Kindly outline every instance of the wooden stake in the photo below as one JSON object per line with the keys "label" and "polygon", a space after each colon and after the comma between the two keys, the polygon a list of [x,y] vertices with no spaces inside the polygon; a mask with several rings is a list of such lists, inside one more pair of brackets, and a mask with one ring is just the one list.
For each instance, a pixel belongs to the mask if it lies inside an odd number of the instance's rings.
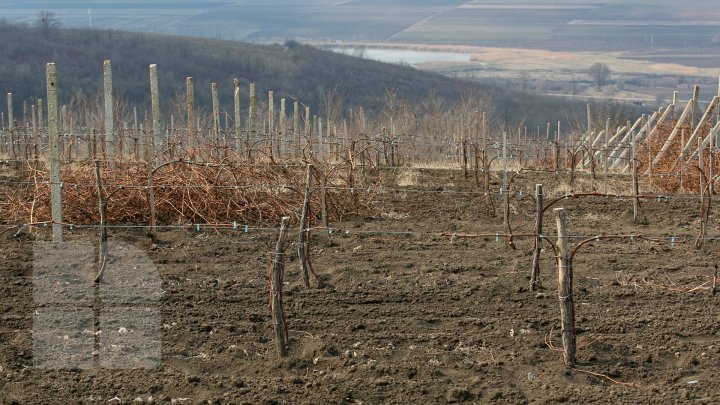
{"label": "wooden stake", "polygon": [[103,82],[104,86],[104,106],[105,138],[105,147],[107,158],[110,162],[112,167],[114,168],[115,148],[114,116],[112,74],[112,65],[110,60],[104,60],[103,69],[104,78]]}
{"label": "wooden stake", "polygon": [[252,160],[252,146],[255,142],[256,130],[256,90],[255,83],[250,83],[249,88],[249,97],[248,122],[247,126],[248,130],[246,140],[247,146],[247,160],[250,161]]}
{"label": "wooden stake", "polygon": [[150,217],[150,226],[148,235],[154,242],[156,238],[156,214],[155,199],[153,175],[154,171],[154,161],[151,144],[151,138],[148,127],[148,122],[147,109],[144,116],[143,131],[143,141],[147,175],[147,194]]}
{"label": "wooden stake", "polygon": [[309,273],[313,274],[318,283],[318,288],[323,288],[324,284],[315,272],[310,259],[310,245],[309,241],[310,231],[310,208],[312,188],[313,169],[313,165],[308,164],[306,171],[306,187],[304,201],[301,216],[299,230],[298,255],[303,275],[303,279],[306,287],[310,288]]}
{"label": "wooden stake", "polygon": [[684,194],[684,173],[686,161],[685,160],[686,156],[684,151],[685,141],[685,129],[681,129],[681,135],[680,168],[679,176],[680,186],[680,190],[681,194]]}
{"label": "wooden stake", "polygon": [[[310,107],[305,106],[305,111],[304,132],[305,144],[302,150],[302,159],[309,159],[312,155],[312,119],[310,115]],[[306,153],[306,148],[307,150],[309,145],[309,149]]]}
{"label": "wooden stake", "polygon": [[[316,176],[318,180],[320,185],[321,201],[321,218],[323,227],[329,228],[329,222],[327,208],[327,188],[326,190],[327,178],[325,172],[323,171],[319,173],[317,170],[314,170]],[[329,236],[332,232],[328,229]]]}
{"label": "wooden stake", "polygon": [[540,275],[540,255],[542,248],[543,239],[542,235],[543,229],[543,215],[544,207],[543,184],[536,184],[536,211],[535,234],[535,239],[533,255],[533,261],[530,285],[530,291],[536,291],[540,285],[539,277]]}
{"label": "wooden stake", "polygon": [[12,131],[15,127],[14,118],[13,97],[13,93],[7,93],[7,98],[8,120],[8,130],[12,132]]}
{"label": "wooden stake", "polygon": [[153,145],[156,152],[161,151],[163,146],[163,136],[161,124],[161,117],[159,95],[157,64],[151,64],[149,67],[150,82],[151,88],[151,98],[153,137]]}
{"label": "wooden stake", "polygon": [[514,248],[512,233],[509,221],[509,191],[510,189],[508,181],[508,172],[507,139],[508,134],[504,130],[503,135],[502,161],[503,165],[503,183],[502,187],[503,201],[503,220],[505,232],[507,235],[509,247]]}
{"label": "wooden stake", "polygon": [[218,91],[216,82],[212,82],[211,85],[212,107],[213,109],[213,131],[214,139],[217,144],[216,147],[220,147],[220,127],[219,102]]}
{"label": "wooden stake", "polygon": [[268,125],[267,138],[267,142],[268,154],[271,160],[273,159],[274,139],[275,133],[274,114],[274,93],[272,90],[268,92],[268,119],[267,123]]}
{"label": "wooden stake", "polygon": [[699,96],[700,86],[696,85],[694,87],[693,94],[693,98],[692,109],[690,119],[690,128],[691,132],[694,131],[695,127],[696,117],[697,113],[697,109],[699,100]]}
{"label": "wooden stake", "polygon": [[281,98],[280,103],[279,119],[278,138],[278,143],[277,148],[278,156],[281,160],[284,154],[287,147],[286,148],[285,142],[287,121],[286,112],[286,102],[285,98]]}
{"label": "wooden stake", "polygon": [[699,181],[700,213],[700,234],[695,246],[699,249],[703,247],[707,233],[707,223],[708,213],[706,207],[705,196],[706,198],[705,192],[706,188],[705,181],[706,174],[704,160],[704,152],[702,139],[698,138],[698,167],[701,173]]}
{"label": "wooden stake", "polygon": [[194,130],[194,92],[193,77],[186,77],[186,96],[187,118],[186,127],[187,125],[187,134],[188,140],[187,142],[188,146],[193,146]]}
{"label": "wooden stake", "polygon": [[467,140],[463,138],[462,143],[462,160],[464,177],[466,180],[468,176],[467,157]]}
{"label": "wooden stake", "polygon": [[107,251],[108,247],[106,227],[105,228],[106,218],[106,212],[107,202],[103,190],[103,186],[100,168],[100,161],[96,159],[94,162],[95,166],[96,182],[96,186],[98,195],[100,220],[99,229],[99,254],[98,258],[99,262],[98,273],[94,281],[97,283],[101,282],[107,262]]}
{"label": "wooden stake", "polygon": [[304,282],[306,287],[310,288],[309,275],[309,264],[307,260],[305,245],[308,243],[307,239],[309,231],[308,215],[310,207],[311,189],[313,170],[313,165],[308,164],[306,170],[306,187],[304,201],[301,216],[299,230],[298,255],[301,264]]}
{"label": "wooden stake", "polygon": [[271,296],[271,307],[272,319],[278,352],[281,357],[287,357],[288,353],[287,349],[288,337],[283,308],[283,290],[284,268],[284,251],[290,217],[283,217],[281,223],[280,233],[272,259],[271,288],[270,292]]}
{"label": "wooden stake", "polygon": [[38,122],[38,126],[41,133],[45,127],[44,121],[43,106],[43,100],[38,98],[37,103]]}
{"label": "wooden stake", "polygon": [[48,125],[49,141],[51,201],[53,242],[60,243],[63,241],[62,210],[62,185],[60,165],[59,133],[58,122],[57,87],[57,80],[56,67],[54,63],[48,63],[46,67],[47,94],[48,106]]}
{"label": "wooden stake", "polygon": [[488,150],[488,128],[487,113],[483,111],[482,118],[482,128],[483,168],[483,186],[486,199],[486,205],[489,211],[491,206],[490,185],[490,168]]}
{"label": "wooden stake", "polygon": [[241,117],[240,94],[240,84],[238,79],[234,79],[234,113],[235,145],[235,149],[238,156],[242,156],[241,127]]}
{"label": "wooden stake", "polygon": [[[632,191],[634,196],[640,195],[639,194],[638,165],[637,164],[637,148],[636,135],[634,131],[631,131],[631,148],[632,154],[631,159],[632,181]],[[639,211],[639,198],[635,197],[633,200],[633,221],[636,222],[638,221]]]}
{"label": "wooden stake", "polygon": [[572,283],[573,285],[572,263],[570,255],[569,237],[568,239],[566,213],[564,208],[555,208],[555,212],[558,235],[557,249],[558,255],[557,261],[558,265],[558,297],[560,302],[561,328],[564,361],[566,365],[571,367],[575,365],[575,358],[576,348],[574,322],[574,305]]}
{"label": "wooden stake", "polygon": [[292,139],[293,151],[292,156],[296,158],[300,156],[299,152],[300,142],[300,117],[299,102],[294,100],[293,107],[293,135]]}

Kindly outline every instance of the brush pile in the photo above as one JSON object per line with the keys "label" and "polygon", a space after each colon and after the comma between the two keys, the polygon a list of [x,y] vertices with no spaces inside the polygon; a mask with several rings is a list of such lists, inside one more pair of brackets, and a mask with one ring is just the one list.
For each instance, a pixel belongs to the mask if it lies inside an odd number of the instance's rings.
{"label": "brush pile", "polygon": [[[652,166],[652,179],[653,185],[663,192],[670,193],[682,192],[693,193],[698,193],[700,189],[701,177],[705,176],[704,185],[709,180],[711,171],[711,156],[714,174],[720,173],[720,155],[715,147],[711,154],[707,146],[703,148],[703,168],[699,166],[698,153],[698,140],[694,140],[693,145],[688,145],[693,131],[688,123],[681,126],[665,153],[658,163]],[[638,148],[638,170],[641,175],[647,172],[649,156],[656,157],[678,122],[672,120],[659,125],[658,129],[649,142],[645,141]],[[705,139],[710,132],[711,127],[707,125],[700,129],[698,138]],[[687,146],[684,160],[681,152],[683,143]]]}
{"label": "brush pile", "polygon": [[[276,225],[282,216],[299,218],[305,191],[305,168],[301,165],[264,164],[242,165],[226,159],[209,162],[198,162],[179,159],[155,165],[152,176],[157,225],[212,224]],[[107,200],[107,224],[150,224],[148,168],[142,161],[115,162],[114,167],[104,161],[101,170],[103,192]],[[327,216],[330,221],[339,221],[348,216],[368,213],[374,187],[367,184],[359,188],[354,184],[351,191],[352,176],[343,176],[340,171],[347,172],[346,166],[325,166],[316,164],[311,199],[311,217],[320,217],[322,200],[320,183],[325,181]],[[20,223],[33,223],[51,220],[49,168],[45,162],[40,162],[39,167],[30,167],[22,171],[20,181],[5,189],[0,212],[5,222]],[[99,222],[99,203],[94,161],[67,164],[62,167],[63,195],[63,222],[73,224],[95,224]]]}

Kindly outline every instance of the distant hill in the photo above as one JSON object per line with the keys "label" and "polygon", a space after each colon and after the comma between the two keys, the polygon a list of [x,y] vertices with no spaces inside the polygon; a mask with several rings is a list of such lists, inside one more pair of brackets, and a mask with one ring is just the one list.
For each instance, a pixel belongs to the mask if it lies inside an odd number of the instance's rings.
{"label": "distant hill", "polygon": [[366,41],[432,44],[444,44],[534,48],[567,51],[609,50],[640,51],[696,46],[712,41],[720,32],[720,14],[716,0],[677,1],[673,0],[436,0],[263,0],[67,0],[37,1],[3,0],[1,16],[11,21],[33,22],[41,10],[54,12],[65,27],[90,27],[173,34],[259,42],[283,42],[287,39],[302,41]]}
{"label": "distant hill", "polygon": [[[413,68],[361,59],[325,51],[291,41],[283,45],[262,46],[239,42],[103,30],[49,28],[45,30],[28,26],[0,23],[0,94],[14,92],[16,103],[45,97],[45,63],[51,61],[57,63],[60,100],[67,104],[75,94],[94,95],[102,88],[102,64],[105,59],[112,60],[116,95],[129,104],[147,108],[149,104],[148,65],[158,64],[161,97],[167,111],[174,103],[180,105],[185,93],[185,80],[189,75],[194,78],[197,105],[209,108],[211,82],[218,82],[221,105],[228,111],[232,102],[233,79],[238,78],[243,86],[242,103],[247,106],[247,87],[250,82],[256,82],[259,100],[267,100],[267,90],[273,90],[276,98],[298,99],[316,112],[320,111],[325,94],[334,90],[343,102],[342,108],[363,107],[378,114],[384,106],[388,89],[412,104],[422,105],[442,100],[444,105],[451,105],[462,99],[481,99],[490,104],[500,122],[518,122],[525,120],[532,125],[569,119],[585,112],[584,102],[523,94],[421,71]],[[0,106],[6,112],[5,97],[0,97]]]}
{"label": "distant hill", "polygon": [[343,96],[347,106],[363,106],[369,109],[377,109],[382,105],[386,90],[393,90],[402,98],[418,100],[431,95],[454,101],[469,88],[476,87],[464,82],[406,67],[353,58],[291,42],[284,45],[267,46],[236,42],[152,34],[122,32],[111,30],[57,29],[45,37],[39,29],[3,24],[0,28],[0,91],[16,93],[16,100],[43,98],[45,63],[51,61],[57,64],[61,97],[67,102],[73,92],[96,93],[102,86],[102,63],[106,58],[113,61],[114,88],[131,104],[149,105],[148,65],[154,63],[158,65],[161,96],[167,101],[185,93],[185,78],[193,76],[198,104],[209,105],[211,81],[217,82],[222,103],[231,103],[233,78],[239,78],[244,89],[243,100],[247,101],[247,87],[250,82],[256,82],[259,99],[264,100],[267,90],[274,90],[277,100],[281,97],[295,98],[314,108],[320,106],[324,93],[334,90]]}

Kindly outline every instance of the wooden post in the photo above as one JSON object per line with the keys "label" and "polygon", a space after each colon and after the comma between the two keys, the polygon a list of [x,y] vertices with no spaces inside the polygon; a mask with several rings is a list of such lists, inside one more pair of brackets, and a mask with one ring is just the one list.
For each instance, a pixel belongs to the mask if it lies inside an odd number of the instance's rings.
{"label": "wooden post", "polygon": [[684,194],[684,171],[686,162],[685,159],[685,148],[684,150],[685,142],[685,129],[681,130],[680,161],[680,173],[679,171],[680,190],[681,194]]}
{"label": "wooden post", "polygon": [[488,150],[488,128],[487,113],[483,111],[482,118],[482,137],[483,159],[483,184],[487,207],[489,210],[491,205],[490,186],[490,168]]}
{"label": "wooden post", "polygon": [[631,159],[632,181],[632,192],[635,197],[633,199],[633,221],[636,222],[638,221],[639,211],[639,198],[637,197],[639,194],[638,168],[637,155],[637,146],[636,133],[633,131],[631,131]]}
{"label": "wooden post", "polygon": [[542,184],[536,184],[536,211],[535,234],[535,239],[533,255],[533,265],[530,284],[530,291],[536,291],[540,284],[539,280],[540,272],[540,254],[542,249],[543,239],[542,235],[543,231],[543,215],[544,209],[543,186]]}
{"label": "wooden post", "polygon": [[672,119],[674,120],[675,118],[676,107],[677,107],[679,100],[679,92],[674,90],[673,94],[672,103],[670,107],[671,109],[670,114]]}
{"label": "wooden post", "polygon": [[154,172],[154,162],[151,144],[151,137],[148,125],[147,109],[144,116],[143,131],[143,141],[147,175],[147,194],[150,217],[150,226],[148,235],[154,242],[156,237],[156,214],[153,172]]}
{"label": "wooden post", "polygon": [[57,91],[57,82],[56,65],[53,63],[48,63],[46,67],[47,94],[48,106],[48,122],[50,167],[51,207],[53,226],[52,224],[53,242],[60,243],[63,241],[62,210],[62,185],[60,165],[59,137],[58,118]]}
{"label": "wooden post", "polygon": [[611,120],[612,119],[608,118],[606,120],[604,137],[603,152],[604,168],[604,172],[605,192],[608,193],[609,191],[608,177],[609,171],[609,136]]}
{"label": "wooden post", "polygon": [[277,241],[275,250],[272,254],[271,295],[271,307],[272,319],[278,352],[281,357],[286,357],[288,353],[287,349],[288,337],[283,308],[283,289],[284,267],[284,255],[285,243],[287,236],[290,217],[283,217],[281,223],[280,234]]}
{"label": "wooden post", "polygon": [[313,165],[308,164],[306,170],[306,187],[304,201],[301,216],[299,230],[298,255],[301,264],[304,282],[306,287],[310,288],[309,275],[309,263],[306,254],[308,251],[306,247],[309,231],[309,226],[308,217],[310,205],[313,169]]}
{"label": "wooden post", "polygon": [[96,186],[98,195],[100,220],[99,229],[99,263],[98,272],[94,281],[97,283],[101,281],[103,276],[107,261],[107,250],[108,248],[106,226],[105,228],[106,220],[106,210],[107,202],[103,190],[103,186],[100,168],[100,160],[94,160],[96,179]]}
{"label": "wooden post", "polygon": [[278,157],[282,158],[286,148],[285,143],[287,121],[286,118],[286,102],[285,98],[281,98],[280,103],[279,119],[278,138],[278,143],[277,147],[278,153]]}
{"label": "wooden post", "polygon": [[[560,168],[560,164],[562,152],[561,141],[561,123],[559,120],[557,123],[557,134],[556,134],[558,153],[558,168]],[[567,162],[567,156],[566,158],[566,164]],[[563,144],[565,143],[564,141]]]}
{"label": "wooden post", "polygon": [[[645,143],[647,147],[648,159],[648,166],[647,170],[648,178],[648,186],[652,189],[653,182],[652,151],[651,143],[652,139],[651,137],[652,133],[651,128],[653,119],[651,116],[649,120],[648,118],[645,123]],[[642,115],[645,116],[645,114]]]}
{"label": "wooden post", "polygon": [[502,151],[503,155],[503,183],[502,187],[503,201],[503,220],[505,233],[507,234],[508,245],[514,249],[512,233],[509,221],[509,192],[510,188],[508,182],[508,167],[507,144],[507,138],[508,134],[505,130],[503,133],[503,147]]}
{"label": "wooden post", "polygon": [[692,109],[690,119],[690,128],[691,132],[693,132],[695,128],[696,117],[697,113],[697,109],[699,100],[699,96],[700,86],[696,85],[694,87],[693,94],[693,98]]}
{"label": "wooden post", "polygon": [[241,118],[240,95],[240,84],[238,79],[234,79],[234,112],[235,144],[235,150],[239,157],[242,153],[241,142]]}
{"label": "wooden post", "polygon": [[37,118],[36,105],[32,103],[31,108],[31,118],[30,127],[32,130],[32,134],[34,137],[37,133],[37,125],[36,116]]}
{"label": "wooden post", "polygon": [[[319,175],[317,170],[314,170],[315,174],[318,179],[320,185],[321,201],[321,217],[322,223],[324,228],[329,228],[329,221],[327,209],[327,187],[326,189],[327,179],[324,169]],[[332,232],[328,229],[329,236]]]}
{"label": "wooden post", "polygon": [[193,77],[186,77],[186,96],[187,118],[186,127],[187,125],[187,134],[188,140],[187,142],[188,146],[192,146],[194,141],[193,140],[195,131],[194,130],[194,92]]}
{"label": "wooden post", "polygon": [[566,365],[571,367],[575,365],[575,354],[576,350],[574,322],[575,321],[574,310],[572,259],[570,252],[569,240],[567,229],[566,213],[564,208],[555,208],[555,213],[558,232],[557,252],[558,256],[557,260],[558,266],[558,297],[560,302],[561,328],[564,361]]}
{"label": "wooden post", "polygon": [[[322,163],[324,163],[324,156],[325,148],[323,136],[323,130],[322,119],[319,119],[315,116],[314,119],[317,123],[318,147],[318,160]],[[387,163],[387,154],[385,154],[386,161]]]}
{"label": "wooden post", "polygon": [[[524,126],[524,138],[520,148],[519,154],[520,160],[520,167],[524,166],[523,165],[522,159],[528,152],[528,135],[527,126]],[[528,155],[528,159],[529,161],[529,157]]]}
{"label": "wooden post", "polygon": [[462,160],[464,177],[466,180],[468,176],[467,157],[467,140],[463,138],[462,143]]}
{"label": "wooden post", "polygon": [[8,114],[9,116],[8,129],[10,137],[9,142],[10,144],[11,158],[15,167],[19,167],[18,156],[19,151],[16,151],[17,140],[16,137],[16,132],[14,126],[14,119],[12,116],[12,93],[7,93],[8,101]]}
{"label": "wooden post", "polygon": [[255,142],[256,130],[256,116],[255,118],[256,110],[256,92],[255,83],[250,83],[249,88],[249,97],[248,118],[248,122],[247,126],[248,130],[246,139],[246,143],[248,144],[246,152],[247,154],[248,161],[250,161],[252,157],[251,149],[252,149],[251,145]]}
{"label": "wooden post", "polygon": [[707,233],[708,211],[709,207],[706,207],[705,198],[706,200],[706,192],[705,194],[706,186],[705,181],[706,175],[704,159],[704,147],[701,138],[698,138],[698,167],[701,172],[699,183],[700,211],[700,233],[696,243],[696,248],[701,249],[704,245]]}
{"label": "wooden post", "polygon": [[7,98],[8,120],[8,128],[11,133],[14,128],[15,128],[14,121],[14,115],[13,98],[13,94],[11,93],[7,93]]}
{"label": "wooden post", "polygon": [[267,145],[268,150],[268,154],[272,161],[273,155],[275,130],[274,117],[274,93],[272,90],[268,92],[268,122],[267,120],[268,127],[267,134],[266,134],[268,142]]}
{"label": "wooden post", "polygon": [[300,119],[299,102],[294,100],[293,109],[293,135],[292,139],[293,151],[292,156],[296,158],[299,157],[299,149],[300,141],[299,137],[300,133]]}
{"label": "wooden post", "polygon": [[301,216],[299,230],[298,255],[302,270],[304,283],[309,289],[310,285],[309,278],[309,273],[312,273],[318,283],[318,288],[324,288],[324,283],[315,272],[310,259],[310,248],[309,237],[310,233],[309,229],[310,225],[310,208],[312,188],[313,169],[313,165],[308,164],[306,171],[306,187],[304,201]]}
{"label": "wooden post", "polygon": [[69,130],[68,111],[66,103],[60,106],[60,131],[64,136]]}
{"label": "wooden post", "polygon": [[112,85],[112,65],[110,60],[104,60],[103,69],[104,78],[103,82],[104,86],[104,112],[105,134],[105,147],[107,158],[110,161],[111,167],[114,167],[115,149],[114,112]]}
{"label": "wooden post", "polygon": [[[310,107],[305,106],[305,122],[304,129],[305,145],[303,148],[302,157],[307,160],[312,154],[312,135],[311,130],[312,132],[311,125],[312,123],[310,113]],[[305,155],[308,144],[310,142],[310,147],[308,153],[309,157]]]}
{"label": "wooden post", "polygon": [[149,67],[150,82],[151,88],[151,101],[153,129],[153,143],[156,153],[162,150],[163,144],[163,137],[161,125],[161,117],[159,95],[157,64],[151,64]]}
{"label": "wooden post", "polygon": [[216,147],[220,147],[220,131],[219,100],[217,86],[217,82],[212,82],[211,85],[212,105],[213,111],[213,131],[214,139],[216,143]]}
{"label": "wooden post", "polygon": [[[137,144],[137,139],[139,139],[139,123],[138,118],[137,107],[133,105],[133,136],[135,137],[135,141]],[[139,158],[139,155],[136,156]]]}
{"label": "wooden post", "polygon": [[38,122],[38,126],[41,133],[45,127],[44,121],[43,106],[43,100],[38,98],[37,103]]}

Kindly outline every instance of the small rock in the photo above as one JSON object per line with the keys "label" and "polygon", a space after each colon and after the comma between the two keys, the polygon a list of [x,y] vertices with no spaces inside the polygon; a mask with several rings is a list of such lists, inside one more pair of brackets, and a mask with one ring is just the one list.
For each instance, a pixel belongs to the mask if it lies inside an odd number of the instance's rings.
{"label": "small rock", "polygon": [[383,378],[379,378],[375,380],[374,383],[377,386],[386,386],[390,383],[389,382],[387,379]]}

